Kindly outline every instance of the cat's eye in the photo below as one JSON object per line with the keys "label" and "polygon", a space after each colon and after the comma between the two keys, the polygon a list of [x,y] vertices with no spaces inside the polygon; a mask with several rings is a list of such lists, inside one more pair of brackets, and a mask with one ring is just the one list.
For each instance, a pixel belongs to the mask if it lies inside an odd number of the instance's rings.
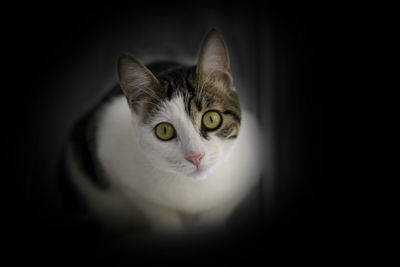
{"label": "cat's eye", "polygon": [[208,130],[215,130],[221,126],[222,120],[220,113],[216,111],[208,111],[203,115],[202,122],[203,126]]}
{"label": "cat's eye", "polygon": [[174,138],[176,134],[174,128],[170,123],[162,122],[163,123],[159,123],[155,128],[155,133],[158,138],[163,141],[168,141]]}

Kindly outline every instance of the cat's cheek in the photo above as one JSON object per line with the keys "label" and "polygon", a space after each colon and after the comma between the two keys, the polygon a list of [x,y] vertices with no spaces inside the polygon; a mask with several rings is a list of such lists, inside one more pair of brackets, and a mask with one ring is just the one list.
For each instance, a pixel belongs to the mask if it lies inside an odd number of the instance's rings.
{"label": "cat's cheek", "polygon": [[217,158],[221,155],[222,149],[222,148],[218,141],[214,137],[209,143],[207,146],[207,149],[209,157],[214,159],[213,160],[219,159]]}

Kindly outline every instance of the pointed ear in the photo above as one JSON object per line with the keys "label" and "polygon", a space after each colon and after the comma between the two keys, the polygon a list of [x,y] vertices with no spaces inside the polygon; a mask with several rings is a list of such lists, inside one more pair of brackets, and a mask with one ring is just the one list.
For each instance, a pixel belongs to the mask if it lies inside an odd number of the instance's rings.
{"label": "pointed ear", "polygon": [[219,82],[223,83],[223,85],[229,88],[233,88],[233,83],[231,74],[230,67],[229,55],[227,47],[221,35],[214,29],[208,33],[203,42],[201,48],[196,71],[199,79],[204,81]]}
{"label": "pointed ear", "polygon": [[132,57],[128,55],[120,55],[118,62],[118,71],[120,84],[123,91],[127,98],[129,106],[138,114],[140,109],[140,101],[144,98],[150,95],[154,95],[154,89],[159,85],[159,81],[157,79],[148,68]]}

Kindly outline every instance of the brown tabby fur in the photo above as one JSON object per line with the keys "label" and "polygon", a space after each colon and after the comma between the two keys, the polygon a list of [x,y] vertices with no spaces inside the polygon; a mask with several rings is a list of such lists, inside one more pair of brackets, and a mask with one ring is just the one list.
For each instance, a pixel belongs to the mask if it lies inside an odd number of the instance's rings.
{"label": "brown tabby fur", "polygon": [[207,111],[212,110],[218,111],[222,118],[222,123],[220,127],[214,131],[219,138],[235,138],[239,132],[241,111],[238,96],[236,92],[233,88],[227,88],[227,83],[216,82],[208,80],[200,79],[196,73],[195,67],[185,67],[176,69],[157,76],[158,84],[154,84],[151,89],[152,93],[148,94],[144,97],[144,106],[143,123],[149,123],[157,112],[161,101],[165,101],[170,99],[174,96],[179,94],[183,96],[186,112],[191,119],[195,128],[204,138],[209,139],[208,132],[202,125],[202,117]]}

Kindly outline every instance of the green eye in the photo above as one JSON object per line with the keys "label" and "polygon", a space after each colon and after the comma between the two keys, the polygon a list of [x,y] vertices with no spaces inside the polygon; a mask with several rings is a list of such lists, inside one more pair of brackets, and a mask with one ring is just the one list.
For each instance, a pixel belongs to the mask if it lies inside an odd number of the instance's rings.
{"label": "green eye", "polygon": [[164,122],[160,123],[155,127],[155,133],[158,138],[163,141],[168,141],[175,137],[175,131],[172,125],[168,123]]}
{"label": "green eye", "polygon": [[214,130],[218,128],[221,125],[222,121],[221,115],[216,111],[208,111],[203,115],[202,122],[203,126],[208,130]]}

